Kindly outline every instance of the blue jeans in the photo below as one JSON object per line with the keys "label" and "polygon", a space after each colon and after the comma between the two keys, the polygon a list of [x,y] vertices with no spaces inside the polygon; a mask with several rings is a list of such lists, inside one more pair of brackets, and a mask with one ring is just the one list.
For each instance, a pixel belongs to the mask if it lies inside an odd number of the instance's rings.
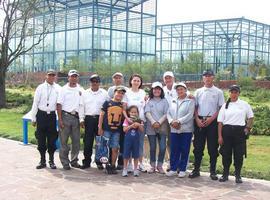
{"label": "blue jeans", "polygon": [[170,156],[170,166],[172,171],[176,171],[178,169],[181,171],[186,171],[187,166],[189,158],[189,153],[191,144],[192,134],[191,132],[188,132],[184,133],[179,133],[181,134],[175,133],[171,133],[170,135],[171,139],[170,150],[171,151]]}
{"label": "blue jeans", "polygon": [[105,129],[103,136],[109,139],[109,147],[112,148],[119,148],[120,134],[119,132],[115,132],[107,131]]}
{"label": "blue jeans", "polygon": [[156,164],[156,151],[157,141],[159,145],[158,162],[158,166],[162,165],[164,161],[165,154],[166,148],[166,135],[164,134],[157,134],[155,135],[148,135],[149,142],[150,146],[150,164],[155,166]]}

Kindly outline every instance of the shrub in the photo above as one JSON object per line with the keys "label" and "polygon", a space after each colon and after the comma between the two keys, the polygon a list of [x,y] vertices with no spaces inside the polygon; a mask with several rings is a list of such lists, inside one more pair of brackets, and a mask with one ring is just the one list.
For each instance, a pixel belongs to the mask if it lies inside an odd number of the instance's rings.
{"label": "shrub", "polygon": [[267,106],[255,106],[257,107],[253,108],[254,114],[254,124],[252,130],[252,134],[257,135],[266,135],[270,136],[270,108]]}

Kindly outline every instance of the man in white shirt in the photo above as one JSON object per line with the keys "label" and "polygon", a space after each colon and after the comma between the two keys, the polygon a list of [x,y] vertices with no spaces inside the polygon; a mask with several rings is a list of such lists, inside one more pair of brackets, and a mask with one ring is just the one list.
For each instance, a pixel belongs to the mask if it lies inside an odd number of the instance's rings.
{"label": "man in white shirt", "polygon": [[36,132],[36,136],[38,144],[38,150],[40,154],[40,162],[36,169],[41,169],[46,167],[46,150],[48,150],[49,156],[49,165],[51,169],[56,169],[54,161],[54,153],[56,149],[55,143],[57,139],[58,133],[56,129],[56,106],[58,94],[61,87],[55,83],[56,73],[54,70],[51,69],[47,71],[46,78],[44,82],[38,86],[35,92],[31,113],[32,113],[32,125],[37,128]]}
{"label": "man in white shirt", "polygon": [[163,81],[165,85],[163,88],[164,94],[165,94],[165,98],[166,98],[169,104],[170,104],[172,99],[177,97],[177,94],[175,88],[174,90],[175,82],[175,78],[173,72],[169,71],[166,71],[163,75]]}
{"label": "man in white shirt", "polygon": [[[100,85],[100,78],[97,74],[93,74],[90,78],[90,88],[84,91],[82,95],[82,103],[80,106],[80,121],[81,127],[85,128],[85,132],[83,140],[84,144],[84,157],[83,164],[80,169],[85,169],[90,167],[92,159],[91,160],[94,139],[98,134],[98,126],[99,116],[101,109],[102,106],[105,101],[110,99],[108,95],[107,91],[99,87]],[[103,165],[98,162],[96,162],[98,168],[102,170],[102,166]]]}
{"label": "man in white shirt", "polygon": [[224,96],[222,90],[221,90],[214,86],[213,82],[214,80],[214,72],[209,69],[203,72],[203,77],[204,87],[200,88],[195,91],[195,99],[196,103],[195,116],[196,125],[195,128],[193,145],[195,146],[193,151],[195,160],[194,165],[194,170],[189,174],[189,178],[194,178],[200,176],[200,167],[202,159],[206,141],[207,141],[207,146],[208,152],[210,159],[210,178],[213,180],[218,180],[216,172],[216,165],[218,154],[218,137],[217,122],[217,118],[220,108],[224,103]]}
{"label": "man in white shirt", "polygon": [[[75,70],[70,70],[68,74],[68,82],[62,89],[59,94],[57,101],[57,110],[59,122],[60,134],[60,141],[61,145],[59,154],[60,160],[65,170],[70,170],[70,165],[75,168],[80,168],[80,165],[78,163],[78,156],[80,148],[80,134],[79,111],[79,106],[81,102],[81,98],[83,90],[78,83],[79,77],[79,73]],[[69,151],[68,138],[71,137],[72,146],[71,151],[71,160],[69,160]]]}

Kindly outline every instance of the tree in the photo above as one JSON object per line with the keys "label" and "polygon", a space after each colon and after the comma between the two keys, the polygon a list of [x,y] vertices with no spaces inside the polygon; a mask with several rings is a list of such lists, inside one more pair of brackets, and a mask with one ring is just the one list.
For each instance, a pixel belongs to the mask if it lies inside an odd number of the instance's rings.
{"label": "tree", "polygon": [[0,109],[6,106],[5,80],[8,69],[14,61],[22,55],[28,52],[38,45],[44,39],[48,32],[51,25],[51,20],[52,16],[51,12],[51,8],[48,1],[40,0],[0,0],[0,15],[2,19],[0,22],[0,62]]}

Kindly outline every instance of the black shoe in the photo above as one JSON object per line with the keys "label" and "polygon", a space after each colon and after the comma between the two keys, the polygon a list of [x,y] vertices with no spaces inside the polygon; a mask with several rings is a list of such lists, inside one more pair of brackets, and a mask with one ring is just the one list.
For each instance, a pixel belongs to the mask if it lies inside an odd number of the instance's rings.
{"label": "black shoe", "polygon": [[112,167],[110,165],[106,165],[106,173],[110,175],[111,173],[112,175]]}
{"label": "black shoe", "polygon": [[118,173],[115,167],[116,166],[112,167],[111,172],[111,174],[117,174]]}
{"label": "black shoe", "polygon": [[218,180],[218,178],[217,174],[213,172],[214,173],[210,173],[210,176],[211,180]]}
{"label": "black shoe", "polygon": [[80,166],[80,169],[86,169],[91,167],[89,163],[88,165],[86,164],[82,164],[84,165]]}
{"label": "black shoe", "polygon": [[74,168],[81,168],[81,165],[76,162],[77,163],[73,163],[70,165]]}
{"label": "black shoe", "polygon": [[49,165],[51,169],[57,169],[57,168],[54,162],[53,161],[49,161]]}
{"label": "black shoe", "polygon": [[123,170],[123,165],[117,165],[116,171],[117,170]]}
{"label": "black shoe", "polygon": [[224,182],[228,181],[228,176],[224,175],[222,175],[219,180],[219,182]]}
{"label": "black shoe", "polygon": [[68,165],[64,165],[63,168],[65,170],[70,170],[72,168]]}
{"label": "black shoe", "polygon": [[36,166],[36,169],[41,169],[46,167],[46,163],[42,162],[40,162],[39,165]]}
{"label": "black shoe", "polygon": [[243,183],[241,176],[236,176],[235,178],[235,182],[238,183],[236,184]]}
{"label": "black shoe", "polygon": [[188,177],[191,178],[195,178],[200,176],[200,171],[196,170],[193,170],[189,175]]}
{"label": "black shoe", "polygon": [[99,170],[103,170],[104,168],[102,164],[97,164],[98,171]]}

